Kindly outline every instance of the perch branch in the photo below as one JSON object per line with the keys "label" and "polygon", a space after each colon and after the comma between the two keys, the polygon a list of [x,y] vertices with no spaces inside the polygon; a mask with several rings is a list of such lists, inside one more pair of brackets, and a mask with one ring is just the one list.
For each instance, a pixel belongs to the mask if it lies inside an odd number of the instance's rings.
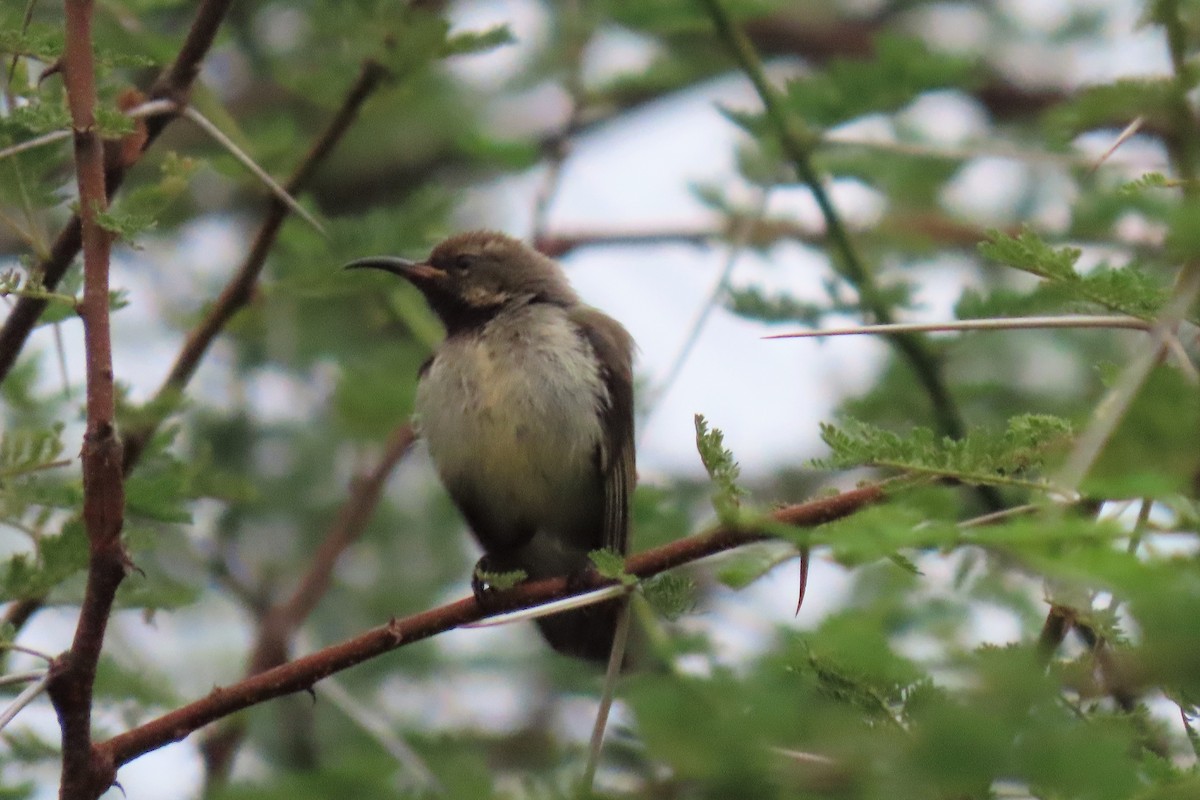
{"label": "perch branch", "polygon": [[[232,686],[214,689],[209,695],[100,744],[96,748],[113,764],[124,764],[170,742],[182,740],[202,726],[269,699],[308,689],[321,679],[389,651],[483,618],[486,614],[533,605],[607,585],[612,582],[595,575],[569,586],[565,577],[526,583],[497,596],[486,609],[470,597],[380,626],[358,636],[248,678]],[[683,539],[629,557],[626,562],[626,572],[645,578],[714,554],[768,538],[766,534],[753,530],[723,528]],[[879,486],[867,486],[845,493],[779,509],[771,515],[775,521],[799,527],[811,527],[849,515],[884,498],[884,490]]]}
{"label": "perch branch", "polygon": [[[349,494],[316,552],[308,571],[287,599],[267,610],[260,617],[257,641],[245,671],[248,678],[285,663],[295,635],[329,588],[331,576],[341,554],[360,537],[377,505],[385,482],[415,440],[413,425],[405,423],[393,431],[381,456],[374,466],[353,479]],[[244,726],[234,723],[214,731],[201,745],[208,781],[225,777],[244,736]]]}

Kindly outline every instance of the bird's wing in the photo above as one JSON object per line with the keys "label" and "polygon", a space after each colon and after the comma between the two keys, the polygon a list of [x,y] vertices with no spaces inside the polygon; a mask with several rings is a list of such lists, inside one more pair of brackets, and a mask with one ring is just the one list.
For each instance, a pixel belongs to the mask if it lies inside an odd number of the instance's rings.
{"label": "bird's wing", "polygon": [[634,344],[631,336],[619,323],[596,309],[579,305],[568,312],[571,319],[592,348],[601,366],[601,376],[607,389],[607,399],[601,409],[604,434],[597,451],[597,462],[604,484],[603,546],[622,554],[627,554],[630,522],[630,505],[636,480],[633,416],[634,412],[632,363]]}

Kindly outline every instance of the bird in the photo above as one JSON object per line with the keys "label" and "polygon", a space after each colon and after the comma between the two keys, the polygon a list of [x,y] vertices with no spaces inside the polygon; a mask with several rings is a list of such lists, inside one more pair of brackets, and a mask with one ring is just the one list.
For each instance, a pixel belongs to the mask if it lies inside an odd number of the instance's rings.
{"label": "bird", "polygon": [[[419,371],[414,417],[440,479],[484,553],[473,573],[472,586],[481,601],[488,593],[485,576],[520,570],[531,580],[562,576],[579,579],[593,566],[588,553],[601,548],[628,554],[631,500],[636,481],[634,430],[633,338],[619,322],[581,301],[558,263],[517,239],[496,231],[480,230],[458,234],[438,244],[423,261],[412,261],[392,256],[366,257],[347,264],[346,269],[377,269],[397,275],[416,287],[445,326],[446,337]],[[542,635],[556,652],[600,663],[608,659],[623,601],[619,599],[535,619]]]}

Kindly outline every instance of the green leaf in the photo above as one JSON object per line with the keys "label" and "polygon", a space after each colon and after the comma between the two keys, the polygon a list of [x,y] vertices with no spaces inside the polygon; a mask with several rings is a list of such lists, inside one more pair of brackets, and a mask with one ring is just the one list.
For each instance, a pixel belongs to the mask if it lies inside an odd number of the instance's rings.
{"label": "green leaf", "polygon": [[1054,108],[1047,116],[1048,126],[1065,142],[1082,132],[1098,127],[1111,127],[1114,121],[1121,120],[1122,125],[1135,118],[1142,117],[1146,128],[1157,129],[1169,128],[1177,96],[1172,80],[1164,77],[1126,78],[1107,84],[1101,84],[1085,88]]}
{"label": "green leaf", "polygon": [[13,430],[0,434],[0,482],[22,475],[39,471],[58,464],[63,448],[61,437],[63,427],[62,423],[56,423],[52,428],[40,430]]}
{"label": "green leaf", "polygon": [[449,37],[445,42],[441,53],[442,57],[448,57],[473,54],[488,51],[500,46],[516,43],[516,39],[507,25],[498,25],[482,31],[475,31],[460,33]]}
{"label": "green leaf", "polygon": [[190,469],[180,461],[164,454],[154,459],[154,469],[137,470],[126,481],[126,505],[129,513],[162,522],[175,523],[187,523],[191,521],[191,513],[188,507],[190,499]]}
{"label": "green leaf", "polygon": [[0,27],[0,53],[30,57],[48,63],[54,63],[63,53],[63,37],[61,32],[42,24],[31,24],[23,31],[16,25]]}
{"label": "green leaf", "polygon": [[1040,236],[1027,228],[1015,237],[998,230],[987,231],[988,241],[979,244],[979,252],[985,257],[1042,277],[1063,280],[1072,280],[1078,277],[1074,267],[1083,252],[1077,248],[1067,247],[1056,249],[1045,243]]}
{"label": "green leaf", "polygon": [[146,214],[125,213],[109,210],[96,215],[97,224],[121,240],[131,244],[138,235],[154,228],[157,223],[153,216]]}
{"label": "green leaf", "polygon": [[82,523],[75,519],[65,524],[59,534],[42,536],[36,541],[36,554],[20,553],[9,558],[0,583],[0,595],[9,598],[31,598],[42,597],[69,577],[83,570],[87,566],[88,544]]}
{"label": "green leaf", "polygon": [[828,314],[836,312],[825,303],[813,303],[798,300],[787,294],[778,294],[768,295],[756,287],[728,289],[726,306],[736,315],[767,322],[793,322],[814,327]]}
{"label": "green leaf", "polygon": [[96,121],[97,129],[104,138],[117,138],[133,132],[136,125],[135,121],[118,109],[101,105],[96,110]]}
{"label": "green leaf", "polygon": [[1138,179],[1121,185],[1118,190],[1123,193],[1134,194],[1147,189],[1157,189],[1168,188],[1171,184],[1167,177],[1161,173],[1157,172],[1150,172],[1144,174]]}
{"label": "green leaf", "polygon": [[1070,441],[1072,430],[1068,421],[1051,416],[1030,414],[1011,418],[1004,432],[995,432],[980,428],[972,429],[961,439],[938,437],[928,428],[914,428],[903,436],[856,420],[846,420],[841,426],[821,425],[822,438],[832,451],[831,456],[813,461],[818,468],[843,469],[865,465],[890,467],[912,472],[953,478],[965,483],[1023,486],[1027,488],[1040,488],[1033,479],[1051,455],[1061,452]]}
{"label": "green leaf", "polygon": [[625,571],[625,559],[621,554],[609,549],[598,549],[590,552],[589,557],[594,567],[601,576],[618,581],[627,586],[637,585],[638,579]]}
{"label": "green leaf", "polygon": [[923,92],[967,85],[976,69],[970,60],[933,51],[921,39],[887,35],[876,37],[871,59],[835,59],[820,73],[790,82],[786,102],[799,118],[824,127],[829,127],[867,114],[899,110]]}
{"label": "green leaf", "polygon": [[694,582],[684,576],[674,572],[662,573],[642,582],[642,592],[653,609],[660,615],[669,620],[674,620],[692,611],[696,604],[697,587]]}
{"label": "green leaf", "polygon": [[474,573],[476,579],[481,583],[494,590],[501,591],[514,588],[528,578],[528,574],[523,570],[516,570],[501,572],[494,572],[483,570],[477,568]]}
{"label": "green leaf", "polygon": [[113,656],[103,655],[97,666],[95,690],[97,696],[122,702],[137,701],[149,706],[170,707],[179,703],[181,699],[177,690],[170,680],[144,668],[132,668],[120,663]]}
{"label": "green leaf", "polygon": [[714,509],[722,523],[729,525],[736,524],[739,514],[741,499],[747,493],[737,485],[740,470],[731,452],[724,448],[722,432],[718,429],[709,429],[706,419],[697,413],[694,418],[697,450],[713,484],[712,500]]}
{"label": "green leaf", "polygon": [[1169,294],[1168,289],[1135,264],[1119,268],[1098,268],[1085,275],[1079,274],[1074,267],[1082,252],[1074,248],[1053,249],[1031,231],[1027,230],[1015,237],[995,231],[989,231],[989,241],[979,244],[980,253],[985,256],[1046,279],[1050,283],[1027,296],[1032,306],[1046,308],[1056,306],[1063,310],[1075,310],[1072,304],[1091,304],[1147,320],[1153,319],[1165,304]]}

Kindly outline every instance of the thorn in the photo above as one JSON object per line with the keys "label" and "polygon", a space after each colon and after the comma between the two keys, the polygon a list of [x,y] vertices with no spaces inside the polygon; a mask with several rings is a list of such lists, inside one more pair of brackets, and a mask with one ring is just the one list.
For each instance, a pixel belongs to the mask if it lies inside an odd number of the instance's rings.
{"label": "thorn", "polygon": [[42,72],[38,79],[38,83],[39,89],[42,82],[46,79],[52,76],[63,72],[64,64],[63,58],[61,57],[48,67],[48,68]]}
{"label": "thorn", "polygon": [[122,567],[126,574],[135,573],[141,578],[146,579],[146,572],[133,561],[127,550],[124,550],[121,555]]}
{"label": "thorn", "polygon": [[798,601],[794,615],[798,616],[804,601],[806,594],[808,579],[810,560],[810,549],[807,545],[800,548],[800,577],[798,595]]}
{"label": "thorn", "polygon": [[318,698],[317,694],[314,687],[311,685],[305,688],[305,692],[309,695],[313,705],[315,706],[317,702]]}
{"label": "thorn", "polygon": [[261,167],[214,124],[192,106],[182,108],[181,113],[228,151],[231,155],[265,185],[275,197],[294,213],[323,235],[327,235],[325,229],[317,219],[301,205]]}
{"label": "thorn", "polygon": [[1088,172],[1089,175],[1094,174],[1104,162],[1108,160],[1122,144],[1139,131],[1143,124],[1144,120],[1141,115],[1132,121],[1117,137],[1113,144],[1094,162]]}
{"label": "thorn", "polygon": [[127,798],[128,796],[127,792],[119,781],[114,780],[111,785],[117,788],[121,792],[122,796]]}

